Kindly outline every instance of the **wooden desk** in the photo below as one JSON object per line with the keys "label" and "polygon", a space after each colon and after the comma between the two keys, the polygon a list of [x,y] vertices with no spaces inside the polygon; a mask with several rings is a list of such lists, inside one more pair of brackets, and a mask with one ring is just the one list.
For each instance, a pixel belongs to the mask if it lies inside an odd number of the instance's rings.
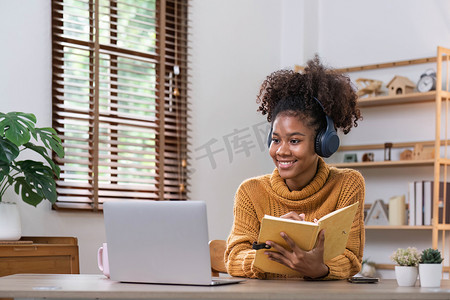
{"label": "wooden desk", "polygon": [[22,273],[36,273],[59,274],[79,274],[79,268],[78,243],[77,238],[71,237],[23,237],[17,242],[8,242],[0,243],[0,276]]}
{"label": "wooden desk", "polygon": [[353,284],[343,281],[316,282],[297,280],[286,281],[282,280],[248,280],[242,283],[215,287],[145,284],[134,284],[114,282],[101,275],[77,275],[71,274],[67,275],[33,274],[17,274],[0,278],[0,297],[29,298],[88,299],[238,299],[344,299],[362,299],[366,300],[375,299],[450,299],[450,280],[443,281],[441,288],[398,287],[395,280],[383,280],[377,284]]}

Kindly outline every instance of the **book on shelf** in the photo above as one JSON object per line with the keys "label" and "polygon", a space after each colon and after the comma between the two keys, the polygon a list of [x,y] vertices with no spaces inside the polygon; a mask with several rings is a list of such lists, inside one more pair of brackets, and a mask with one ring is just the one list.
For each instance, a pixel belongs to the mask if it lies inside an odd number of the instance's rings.
{"label": "book on shelf", "polygon": [[[408,186],[409,216],[408,224],[411,226],[417,225],[418,226],[424,225],[429,227],[433,221],[433,203],[434,181],[425,180],[421,181],[410,182]],[[440,182],[439,193],[439,201],[438,206],[439,210],[438,215],[438,223],[442,224],[444,221],[444,201],[445,203],[445,223],[450,225],[450,182],[447,182],[445,201],[444,200],[444,182]]]}
{"label": "book on shelf", "polygon": [[423,225],[423,181],[416,181],[415,184],[415,203],[416,207],[415,209],[416,215],[415,219],[416,221],[416,225]]}
{"label": "book on shelf", "polygon": [[409,182],[408,187],[408,198],[409,216],[409,220],[408,222],[409,226],[413,226],[416,225],[415,216],[415,183],[413,182]]}
{"label": "book on shelf", "polygon": [[[324,263],[335,257],[344,253],[347,243],[348,237],[359,203],[358,202],[330,213],[320,218],[317,222],[299,221],[266,215],[262,219],[258,240],[256,245],[265,245],[265,242],[270,240],[288,249],[290,249],[284,239],[280,236],[280,232],[285,232],[302,250],[309,251],[314,248],[319,234],[324,228],[325,232],[324,257]],[[299,275],[297,272],[281,264],[271,260],[264,253],[267,251],[277,251],[273,249],[262,248],[256,251],[254,266],[266,272],[289,275]]]}
{"label": "book on shelf", "polygon": [[433,192],[432,185],[432,181],[423,181],[423,225],[429,226],[431,225],[432,215],[432,203],[433,197],[432,190]]}

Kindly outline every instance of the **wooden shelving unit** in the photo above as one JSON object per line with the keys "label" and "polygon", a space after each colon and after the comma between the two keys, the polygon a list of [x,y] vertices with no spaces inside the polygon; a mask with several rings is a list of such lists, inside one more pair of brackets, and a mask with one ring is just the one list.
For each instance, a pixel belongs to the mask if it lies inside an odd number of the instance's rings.
{"label": "wooden shelving unit", "polygon": [[[450,49],[438,47],[436,57],[376,64],[338,69],[343,72],[356,72],[379,69],[428,63],[436,63],[436,90],[423,93],[413,93],[395,96],[364,97],[359,99],[360,108],[385,107],[393,105],[405,105],[405,111],[410,105],[435,102],[435,140],[394,143],[392,148],[413,148],[415,144],[420,143],[429,146],[434,146],[434,159],[420,160],[386,161],[343,163],[331,164],[341,168],[353,168],[357,169],[372,168],[413,167],[428,166],[433,173],[434,182],[433,191],[433,213],[431,226],[365,226],[369,230],[429,230],[432,237],[432,248],[439,248],[445,257],[446,239],[445,233],[450,231],[450,224],[446,224],[445,215],[442,223],[438,223],[439,199],[439,181],[449,182],[447,175],[450,162],[450,154],[448,150],[450,145],[448,128],[449,128],[450,87],[449,68]],[[369,145],[342,145],[338,151],[344,152],[353,151],[376,150],[384,149],[384,144],[373,144]],[[384,269],[393,269],[393,265],[379,263],[378,267]],[[449,204],[444,202],[444,212]],[[450,268],[447,266],[443,269],[448,272]],[[450,257],[446,257],[444,261],[449,261]],[[444,193],[450,193],[450,190],[444,191]],[[441,154],[441,146],[444,150]],[[366,178],[367,182],[371,178]]]}

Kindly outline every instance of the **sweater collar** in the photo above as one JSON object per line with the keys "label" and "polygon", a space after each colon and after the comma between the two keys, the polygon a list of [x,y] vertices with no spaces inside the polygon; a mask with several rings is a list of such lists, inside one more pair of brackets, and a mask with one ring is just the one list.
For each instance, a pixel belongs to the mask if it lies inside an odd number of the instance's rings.
{"label": "sweater collar", "polygon": [[328,166],[320,156],[319,158],[317,171],[314,177],[309,184],[299,191],[290,191],[285,182],[283,178],[279,175],[278,169],[275,168],[271,176],[270,181],[272,188],[275,192],[275,193],[284,198],[291,200],[299,200],[303,199],[312,195],[321,189],[324,185],[328,177],[330,171]]}

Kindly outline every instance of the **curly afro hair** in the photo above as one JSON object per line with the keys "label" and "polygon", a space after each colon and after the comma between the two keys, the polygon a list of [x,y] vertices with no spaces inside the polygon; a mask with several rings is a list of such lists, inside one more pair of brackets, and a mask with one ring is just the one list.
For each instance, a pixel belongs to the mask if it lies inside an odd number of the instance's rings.
{"label": "curly afro hair", "polygon": [[[349,78],[343,74],[322,65],[317,54],[313,59],[308,61],[307,65],[302,73],[298,73],[291,70],[283,70],[277,71],[269,75],[262,84],[260,91],[257,97],[258,109],[263,115],[267,114],[267,120],[272,123],[280,112],[289,113],[309,120],[308,125],[315,127],[316,131],[326,126],[325,113],[334,121],[335,126],[347,134],[353,126],[358,126],[357,121],[362,118],[359,110],[357,106],[357,95]],[[322,104],[323,110],[320,105],[314,98],[316,98]]]}

